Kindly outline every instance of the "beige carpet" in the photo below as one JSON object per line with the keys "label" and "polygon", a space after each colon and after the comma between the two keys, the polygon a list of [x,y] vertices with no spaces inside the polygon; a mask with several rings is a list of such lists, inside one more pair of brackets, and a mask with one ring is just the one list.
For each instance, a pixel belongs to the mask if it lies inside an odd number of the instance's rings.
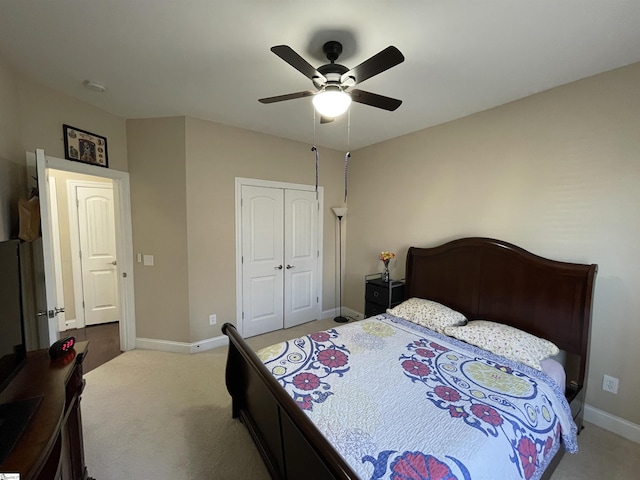
{"label": "beige carpet", "polygon": [[[127,352],[86,374],[86,386],[82,402],[86,464],[90,475],[99,480],[170,480],[184,479],[267,480],[269,475],[243,424],[231,418],[231,401],[224,385],[224,368],[226,360],[226,347],[189,356],[142,349]],[[554,480],[594,479],[625,480],[640,477],[640,446],[590,424],[579,437],[580,452],[575,455],[566,455],[553,476]],[[282,340],[336,325],[330,319],[248,339],[253,348],[260,348]]]}

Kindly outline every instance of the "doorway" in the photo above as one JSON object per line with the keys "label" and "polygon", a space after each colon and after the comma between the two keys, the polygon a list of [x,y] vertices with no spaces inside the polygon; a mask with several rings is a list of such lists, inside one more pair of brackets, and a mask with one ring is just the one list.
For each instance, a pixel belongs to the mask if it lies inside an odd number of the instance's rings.
{"label": "doorway", "polygon": [[66,190],[68,202],[69,234],[68,250],[70,254],[73,277],[65,276],[69,285],[73,290],[75,312],[76,328],[106,323],[118,322],[121,318],[119,313],[114,195],[112,181],[99,182],[97,177],[87,177],[86,179],[66,178]]}
{"label": "doorway", "polygon": [[238,327],[243,336],[249,337],[319,319],[321,314],[322,216],[322,188],[316,193],[314,186],[263,181],[251,179],[236,179],[237,298],[238,316]]}
{"label": "doorway", "polygon": [[[87,174],[94,183],[110,184],[113,194],[112,212],[116,234],[115,247],[117,258],[115,269],[117,303],[119,314],[120,349],[123,351],[135,349],[135,315],[133,281],[133,256],[128,173],[48,156],[41,150],[37,150],[36,155],[27,153],[27,166],[35,164],[38,175],[38,183],[41,199],[51,200],[50,188],[52,183],[60,185],[60,180],[51,182],[58,172],[64,175],[80,177],[86,181]],[[46,296],[46,307],[43,311],[48,312],[48,335],[50,344],[59,338],[63,326],[59,324],[56,314],[64,308],[58,302],[56,292],[56,257],[54,249],[54,220],[58,223],[64,221],[59,214],[57,220],[53,218],[51,201],[41,201],[42,227],[42,242]],[[66,328],[74,328],[78,325],[65,325]],[[61,197],[57,197],[58,205]]]}

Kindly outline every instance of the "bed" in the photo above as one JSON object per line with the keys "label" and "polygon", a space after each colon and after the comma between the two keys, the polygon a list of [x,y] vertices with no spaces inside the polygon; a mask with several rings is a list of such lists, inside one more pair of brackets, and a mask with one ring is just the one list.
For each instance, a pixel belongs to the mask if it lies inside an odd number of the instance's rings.
{"label": "bed", "polygon": [[[561,359],[566,375],[565,395],[568,412],[578,429],[582,428],[583,406],[587,375],[592,298],[597,266],[554,261],[537,256],[504,241],[484,238],[464,238],[431,248],[410,248],[407,254],[405,289],[406,298],[428,299],[451,308],[473,322],[480,319],[509,325],[552,342],[562,351]],[[350,479],[365,478],[352,459],[347,460],[327,438],[332,437],[315,425],[301,406],[301,398],[295,398],[283,387],[283,383],[246,344],[233,325],[225,324],[222,330],[230,339],[226,373],[227,388],[232,397],[232,415],[245,423],[274,479]],[[363,463],[371,463],[367,476],[371,478],[403,478],[391,476],[391,461],[397,466],[403,453],[390,450],[363,459]],[[544,473],[522,470],[529,465],[522,463],[518,468],[522,478],[549,478],[566,450],[560,447],[543,460]],[[437,458],[452,467],[443,478],[467,478],[465,462],[458,462],[457,457],[444,454]],[[454,348],[463,343],[434,332],[428,343]],[[383,315],[378,319],[366,319],[367,324],[382,322],[391,328],[394,323],[409,331],[403,320],[390,315]],[[481,360],[510,371],[518,365],[502,364],[488,354],[488,360]],[[431,395],[431,404],[440,403],[440,413],[446,407],[441,398]],[[314,340],[334,342],[325,336],[334,334],[325,332]],[[497,429],[485,428],[485,437],[495,436]],[[348,337],[348,333],[337,327],[335,335]],[[420,378],[404,375],[413,383],[420,383]],[[413,435],[430,435],[427,428]],[[337,367],[332,378],[343,377]],[[358,321],[347,328],[360,328]],[[415,351],[404,355],[407,362]],[[425,418],[437,415],[425,412]],[[517,460],[518,454],[514,449],[513,457]]]}

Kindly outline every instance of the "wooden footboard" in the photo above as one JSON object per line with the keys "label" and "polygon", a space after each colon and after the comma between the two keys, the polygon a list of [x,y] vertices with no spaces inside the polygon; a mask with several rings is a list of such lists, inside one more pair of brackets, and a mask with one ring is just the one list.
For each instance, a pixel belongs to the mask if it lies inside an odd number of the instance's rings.
{"label": "wooden footboard", "polygon": [[295,402],[285,391],[243,339],[232,324],[227,323],[222,326],[223,333],[229,337],[229,346],[226,370],[226,382],[227,388],[232,397],[232,414],[234,418],[240,418],[247,427],[273,478],[293,480],[298,479],[355,479],[359,478],[326,440]]}

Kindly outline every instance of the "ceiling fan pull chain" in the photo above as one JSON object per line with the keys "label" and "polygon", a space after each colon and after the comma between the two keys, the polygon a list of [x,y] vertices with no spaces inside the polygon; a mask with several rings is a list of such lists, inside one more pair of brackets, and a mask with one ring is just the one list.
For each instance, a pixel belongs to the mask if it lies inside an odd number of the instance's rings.
{"label": "ceiling fan pull chain", "polygon": [[346,205],[347,199],[347,193],[348,173],[348,160],[351,156],[350,152],[347,152],[345,156],[344,173],[344,202]]}
{"label": "ceiling fan pull chain", "polygon": [[[344,203],[347,204],[347,196],[348,174],[348,160],[351,155],[349,150],[345,155],[344,176]],[[351,109],[347,113],[347,150],[350,146],[350,138],[351,116]]]}
{"label": "ceiling fan pull chain", "polygon": [[315,154],[315,184],[316,200],[318,200],[318,177],[319,179],[318,173],[319,157],[319,153],[317,148],[314,144],[311,149]]}

